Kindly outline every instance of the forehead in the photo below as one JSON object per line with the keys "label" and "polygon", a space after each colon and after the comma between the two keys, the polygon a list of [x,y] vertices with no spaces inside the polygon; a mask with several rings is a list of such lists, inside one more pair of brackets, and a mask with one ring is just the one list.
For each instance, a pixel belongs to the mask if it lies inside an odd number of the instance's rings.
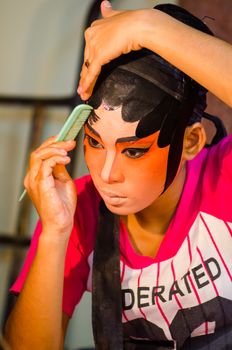
{"label": "forehead", "polygon": [[110,136],[116,138],[114,139],[131,136],[135,136],[136,129],[139,121],[133,122],[128,122],[122,119],[122,109],[123,108],[119,107],[113,110],[106,110],[102,104],[101,106],[93,111],[97,118],[89,118],[87,124],[91,126],[96,132],[100,134],[101,137],[105,137]]}

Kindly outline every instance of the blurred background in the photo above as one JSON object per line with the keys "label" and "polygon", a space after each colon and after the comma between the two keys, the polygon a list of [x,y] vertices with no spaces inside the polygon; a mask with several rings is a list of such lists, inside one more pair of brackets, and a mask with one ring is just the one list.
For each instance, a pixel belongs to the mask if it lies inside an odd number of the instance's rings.
{"label": "blurred background", "polygon": [[[35,224],[38,218],[27,197],[19,204],[18,199],[22,190],[23,179],[30,150],[34,148],[49,136],[57,133],[61,127],[70,111],[75,105],[81,102],[76,94],[76,89],[82,60],[83,44],[83,31],[86,26],[99,16],[99,7],[100,1],[88,0],[39,0],[35,1],[27,0],[0,0],[0,166],[0,325],[0,333],[3,328],[5,320],[15,301],[14,297],[9,294],[8,290],[18,274],[28,248]],[[158,3],[170,2],[179,4],[203,19],[216,35],[232,43],[232,23],[231,19],[232,7],[232,0],[191,0],[167,1],[135,0],[112,0],[113,6],[118,9],[132,9],[146,7],[151,7]],[[70,324],[64,349],[70,350],[93,347],[93,342],[91,328],[91,313],[90,296],[87,292],[75,312]],[[232,110],[213,96],[209,95],[208,102],[208,111],[221,117],[225,124],[228,132],[232,132]],[[80,137],[78,150],[73,157],[72,165],[69,169],[73,177],[79,177],[87,172],[84,162]],[[207,132],[209,140],[215,131],[206,123]]]}

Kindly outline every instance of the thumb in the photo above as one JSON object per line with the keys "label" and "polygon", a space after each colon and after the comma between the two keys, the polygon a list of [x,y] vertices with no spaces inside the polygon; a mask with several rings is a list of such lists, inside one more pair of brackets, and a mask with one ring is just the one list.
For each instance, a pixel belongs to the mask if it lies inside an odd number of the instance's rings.
{"label": "thumb", "polygon": [[120,12],[118,11],[113,10],[112,6],[110,2],[111,1],[104,0],[103,2],[102,0],[101,7],[101,13],[103,18],[110,17]]}

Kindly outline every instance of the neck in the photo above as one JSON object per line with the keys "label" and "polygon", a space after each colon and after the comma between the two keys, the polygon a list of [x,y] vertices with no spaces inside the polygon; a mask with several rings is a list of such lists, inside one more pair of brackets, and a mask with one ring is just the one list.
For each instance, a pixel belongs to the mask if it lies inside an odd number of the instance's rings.
{"label": "neck", "polygon": [[185,180],[186,174],[186,167],[187,166],[183,165],[180,170],[178,174],[173,182],[163,194],[148,207],[139,212],[131,215],[134,216],[133,221],[135,220],[141,228],[147,231],[152,232],[158,234],[164,234],[166,231],[174,214],[178,204],[183,188]]}

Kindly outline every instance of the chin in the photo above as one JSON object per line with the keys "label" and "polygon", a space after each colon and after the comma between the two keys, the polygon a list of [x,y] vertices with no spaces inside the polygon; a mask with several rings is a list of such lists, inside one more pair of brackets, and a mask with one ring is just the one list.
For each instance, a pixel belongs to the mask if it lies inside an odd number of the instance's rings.
{"label": "chin", "polygon": [[128,210],[128,209],[122,207],[118,207],[110,205],[109,205],[105,203],[107,208],[108,208],[108,210],[114,214],[122,216],[120,215],[128,215],[131,213]]}
{"label": "chin", "polygon": [[105,202],[104,202],[109,211],[113,213],[114,214],[122,216],[126,216],[131,214],[135,214],[137,212],[141,210],[136,210],[135,207],[133,211],[133,208],[129,208],[125,206],[114,206],[109,204]]}

